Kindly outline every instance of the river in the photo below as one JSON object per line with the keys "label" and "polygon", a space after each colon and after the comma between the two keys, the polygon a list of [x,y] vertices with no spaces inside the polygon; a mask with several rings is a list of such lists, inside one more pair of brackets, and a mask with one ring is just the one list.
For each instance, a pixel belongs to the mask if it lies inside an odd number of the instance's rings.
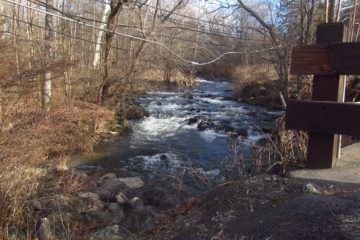
{"label": "river", "polygon": [[[128,133],[113,140],[103,149],[108,154],[96,164],[108,170],[129,172],[133,175],[139,175],[147,180],[166,181],[175,176],[187,176],[188,184],[196,184],[200,178],[212,182],[218,182],[232,174],[245,173],[247,166],[251,166],[253,155],[253,146],[266,136],[265,132],[274,125],[274,119],[283,113],[278,111],[272,111],[266,108],[237,102],[232,97],[231,84],[226,81],[210,81],[203,79],[198,79],[196,85],[190,90],[178,90],[151,92],[137,101],[148,111],[149,116],[132,122],[132,128]],[[234,166],[234,158],[241,155],[241,166]],[[230,131],[233,140],[229,142]],[[235,144],[238,154],[233,150]]]}

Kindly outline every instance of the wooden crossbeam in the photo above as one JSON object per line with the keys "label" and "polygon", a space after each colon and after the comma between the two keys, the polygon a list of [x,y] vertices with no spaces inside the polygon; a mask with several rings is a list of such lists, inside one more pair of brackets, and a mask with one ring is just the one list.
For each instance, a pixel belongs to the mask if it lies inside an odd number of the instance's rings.
{"label": "wooden crossbeam", "polygon": [[335,44],[333,43],[325,45],[313,45],[301,47],[294,47],[292,51],[292,57],[291,72],[292,74],[317,75],[360,75],[360,42],[355,42],[353,43],[339,43]]}
{"label": "wooden crossbeam", "polygon": [[[319,25],[316,33],[316,45],[298,48],[293,49],[291,72],[294,74],[314,75],[312,97],[312,101],[328,101],[339,102],[343,101],[344,85],[344,77],[340,74],[355,74],[360,73],[360,69],[355,68],[360,57],[360,45],[356,43],[343,45],[344,31],[344,23],[338,23],[328,23]],[[304,130],[309,131],[309,135],[308,150],[306,166],[309,168],[332,168],[336,162],[340,136],[334,133],[338,132],[346,134],[353,131],[346,126],[346,121],[354,122],[341,117],[343,123],[338,126],[339,122],[335,122],[339,117],[339,113],[333,110],[339,108],[327,105],[327,102],[318,102],[313,105],[303,102],[302,103],[289,101],[287,106],[286,127],[292,129]],[[341,130],[345,126],[347,131]]]}
{"label": "wooden crossbeam", "polygon": [[286,128],[294,130],[300,130],[318,133],[341,134],[360,137],[360,104],[348,103],[327,102],[323,101],[303,101],[287,100],[286,119]]}

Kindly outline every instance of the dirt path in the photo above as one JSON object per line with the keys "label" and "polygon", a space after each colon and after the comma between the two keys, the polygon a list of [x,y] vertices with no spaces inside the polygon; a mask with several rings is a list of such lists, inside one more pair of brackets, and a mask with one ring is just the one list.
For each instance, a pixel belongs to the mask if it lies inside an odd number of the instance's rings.
{"label": "dirt path", "polygon": [[186,216],[180,218],[155,237],[154,239],[237,239],[360,239],[360,185],[337,186],[329,182],[314,183],[306,182],[306,183],[296,180],[280,179],[274,176],[263,175],[250,178],[242,178],[219,187],[211,191],[203,198],[199,207]]}

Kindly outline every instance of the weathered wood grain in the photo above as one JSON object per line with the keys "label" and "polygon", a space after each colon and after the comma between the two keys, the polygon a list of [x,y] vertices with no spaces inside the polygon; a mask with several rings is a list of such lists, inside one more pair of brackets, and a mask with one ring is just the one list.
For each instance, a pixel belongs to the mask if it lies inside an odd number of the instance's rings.
{"label": "weathered wood grain", "polygon": [[298,47],[293,48],[292,54],[291,74],[318,75],[332,75],[336,74],[341,75],[356,75],[360,74],[360,43],[356,42],[357,43],[347,43],[323,45],[314,45],[310,46]]}
{"label": "weathered wood grain", "polygon": [[286,128],[296,130],[300,130],[318,133],[341,134],[353,136],[360,136],[360,104],[328,102],[324,101],[301,101],[287,100],[286,119]]}
{"label": "weathered wood grain", "polygon": [[[309,53],[302,53],[300,50],[295,48],[294,51],[292,66],[292,72],[299,74],[315,74],[313,84],[312,100],[319,101],[333,101],[337,102],[342,100],[343,88],[343,78],[339,76],[332,60],[332,54],[329,45],[343,42],[344,33],[344,25],[341,23],[328,23],[319,25],[316,33],[317,45],[308,47]],[[309,168],[330,168],[334,166],[336,161],[339,139],[339,135],[334,135],[334,133],[309,132],[309,137],[308,150],[306,166]],[[303,113],[309,114],[307,109],[302,109]],[[293,117],[289,111],[286,118]],[[295,117],[300,121],[307,121],[304,119]],[[295,109],[290,106],[290,111]],[[292,125],[287,123],[288,127]],[[295,110],[300,112],[300,109]],[[298,58],[296,54],[300,55]]]}

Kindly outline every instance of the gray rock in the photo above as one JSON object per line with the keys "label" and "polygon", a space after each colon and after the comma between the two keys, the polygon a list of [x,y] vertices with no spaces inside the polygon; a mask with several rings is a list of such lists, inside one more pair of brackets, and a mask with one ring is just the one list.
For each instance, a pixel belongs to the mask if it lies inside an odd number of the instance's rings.
{"label": "gray rock", "polygon": [[116,212],[112,213],[112,224],[120,224],[126,217],[126,216],[122,208],[118,208],[120,209]]}
{"label": "gray rock", "polygon": [[80,192],[78,195],[79,198],[83,204],[84,205],[86,205],[82,208],[85,208],[84,211],[94,210],[98,210],[102,209],[104,205],[102,201],[100,200],[99,195],[93,192]]}
{"label": "gray rock", "polygon": [[33,209],[37,211],[42,209],[42,205],[40,201],[36,199],[35,198],[32,202],[32,205]]}
{"label": "gray rock", "polygon": [[202,119],[204,118],[200,116],[196,116],[194,117],[193,117],[187,120],[189,125],[195,124],[196,123]]}
{"label": "gray rock", "polygon": [[125,194],[126,193],[120,192],[116,195],[117,202],[121,204],[124,204],[128,202],[128,200]]}
{"label": "gray rock", "polygon": [[115,213],[120,211],[121,209],[118,203],[110,203],[108,207],[108,208],[111,213]]}
{"label": "gray rock", "polygon": [[210,119],[205,120],[204,118],[204,120],[200,120],[197,125],[197,127],[199,131],[203,131],[207,129],[212,128],[215,126],[214,122]]}
{"label": "gray rock", "polygon": [[100,211],[94,211],[82,212],[82,220],[85,224],[90,225],[100,225],[102,226],[107,225],[120,224],[125,218],[125,214],[124,212],[120,207],[118,212]]}
{"label": "gray rock", "polygon": [[127,188],[126,187],[125,183],[117,179],[105,179],[102,184],[95,188],[93,191],[97,193],[102,201],[109,202],[117,202],[116,195],[120,192]]}
{"label": "gray rock", "polygon": [[81,171],[76,171],[76,176],[81,180],[85,180],[89,177],[88,176],[85,172]]}
{"label": "gray rock", "polygon": [[146,205],[149,205],[163,209],[166,209],[175,208],[175,207],[177,203],[177,195],[172,192],[165,189],[159,186],[155,186],[143,192],[142,197],[143,198]]}
{"label": "gray rock", "polygon": [[132,189],[136,188],[140,188],[144,186],[144,183],[140,177],[130,177],[126,178],[120,178],[118,179],[119,181],[124,183],[128,188]]}
{"label": "gray rock", "polygon": [[104,175],[100,178],[101,183],[102,182],[105,180],[110,179],[116,179],[117,178],[116,174],[112,173],[108,173]]}
{"label": "gray rock", "polygon": [[149,233],[155,228],[156,224],[153,215],[153,211],[151,207],[146,207],[141,208],[135,208],[130,212],[129,216],[124,223],[126,227],[127,226],[130,231],[139,233],[141,235],[148,233]]}
{"label": "gray rock", "polygon": [[143,233],[148,233],[152,231],[155,227],[156,224],[153,217],[151,216],[149,216],[142,224],[142,229]]}
{"label": "gray rock", "polygon": [[127,230],[123,228],[120,228],[119,225],[112,225],[114,226],[109,226],[103,229],[97,231],[93,233],[89,236],[89,240],[135,240],[136,238],[134,235]]}
{"label": "gray rock", "polygon": [[315,185],[311,183],[307,183],[306,185],[305,183],[304,190],[305,192],[317,194],[321,194],[321,192],[314,186]]}
{"label": "gray rock", "polygon": [[142,200],[138,197],[135,197],[131,199],[130,202],[131,206],[136,209],[140,209],[144,208],[144,204]]}
{"label": "gray rock", "polygon": [[83,212],[81,213],[82,217],[82,221],[86,224],[91,225],[98,225],[96,224],[109,225],[112,221],[112,216],[109,212],[101,211],[86,211],[88,212]]}
{"label": "gray rock", "polygon": [[48,199],[50,200],[45,200],[42,204],[44,208],[55,210],[57,211],[70,212],[74,211],[75,205],[74,207],[73,201],[70,197],[62,195],[56,195],[55,197]]}

